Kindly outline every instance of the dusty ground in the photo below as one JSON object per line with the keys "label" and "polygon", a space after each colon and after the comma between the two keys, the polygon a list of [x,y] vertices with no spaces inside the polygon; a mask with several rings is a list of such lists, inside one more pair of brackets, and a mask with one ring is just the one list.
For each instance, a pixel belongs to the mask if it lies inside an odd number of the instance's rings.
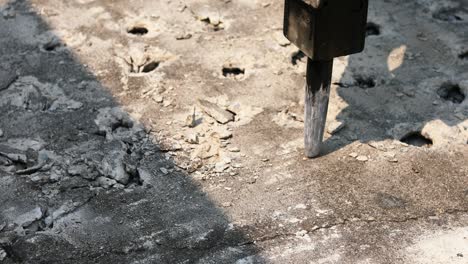
{"label": "dusty ground", "polygon": [[32,0],[14,1],[0,0],[0,263],[456,263],[468,263],[468,98],[468,1],[404,0],[371,1],[366,49],[362,54],[335,59],[331,102],[323,157],[312,160],[302,159],[302,101],[306,58],[281,36],[283,1],[261,0],[112,1],[108,0]]}

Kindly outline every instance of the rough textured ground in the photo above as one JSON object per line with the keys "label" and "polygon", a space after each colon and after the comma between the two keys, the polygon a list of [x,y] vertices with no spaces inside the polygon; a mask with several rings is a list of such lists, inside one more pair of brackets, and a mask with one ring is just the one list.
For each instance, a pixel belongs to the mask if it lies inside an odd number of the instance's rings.
{"label": "rough textured ground", "polygon": [[306,61],[303,55],[282,36],[283,1],[261,0],[112,1],[108,0],[30,0],[16,1],[0,0],[0,263],[389,263],[468,263],[468,73],[468,1],[404,0],[371,1],[366,49],[362,54],[335,59],[332,93],[323,156],[313,160],[303,159],[302,127],[303,87]]}

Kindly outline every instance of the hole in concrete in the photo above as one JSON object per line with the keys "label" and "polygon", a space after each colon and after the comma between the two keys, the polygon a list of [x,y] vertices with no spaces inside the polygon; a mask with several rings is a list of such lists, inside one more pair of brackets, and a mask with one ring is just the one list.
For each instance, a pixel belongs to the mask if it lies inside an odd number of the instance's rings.
{"label": "hole in concrete", "polygon": [[463,21],[463,18],[461,17],[457,14],[458,10],[456,9],[442,9],[434,13],[433,14],[433,18],[441,21],[448,22],[456,22]]}
{"label": "hole in concrete", "polygon": [[375,23],[371,22],[368,22],[366,26],[366,37],[369,36],[375,36],[380,35],[380,26]]}
{"label": "hole in concrete", "polygon": [[449,83],[445,83],[438,89],[437,94],[443,99],[447,101],[450,101],[456,104],[460,104],[461,103],[465,100],[465,96],[459,86],[455,84]]}
{"label": "hole in concrete", "polygon": [[242,69],[238,67],[223,67],[222,72],[223,76],[227,77],[232,76],[236,76],[245,74],[245,69]]}
{"label": "hole in concrete", "polygon": [[354,85],[364,89],[372,88],[376,86],[376,83],[373,77],[358,75],[357,75],[353,77],[355,80]]}
{"label": "hole in concrete", "polygon": [[43,49],[50,52],[53,51],[60,46],[60,43],[55,41],[51,41],[51,42],[44,44]]}
{"label": "hole in concrete", "polygon": [[299,50],[299,51],[293,53],[291,57],[291,63],[294,65],[298,65],[296,64],[307,56],[303,53],[303,52]]}
{"label": "hole in concrete", "polygon": [[126,31],[130,34],[137,35],[141,35],[139,36],[147,34],[149,32],[147,28],[142,26],[135,26],[131,28]]}
{"label": "hole in concrete", "polygon": [[433,143],[433,142],[431,139],[424,136],[418,131],[419,132],[414,132],[410,133],[402,138],[400,141],[405,143],[409,145],[420,147],[431,147]]}
{"label": "hole in concrete", "polygon": [[210,26],[214,31],[218,31],[224,29],[223,21],[222,21],[218,19],[210,19],[210,17],[206,17],[206,18],[201,19],[201,21]]}
{"label": "hole in concrete", "polygon": [[143,180],[142,180],[138,171],[139,170],[135,170],[135,172],[130,174],[130,176],[129,183],[133,183],[139,186],[142,186],[143,184]]}
{"label": "hole in concrete", "polygon": [[465,51],[459,54],[458,57],[461,59],[468,59],[468,50],[466,51]]}
{"label": "hole in concrete", "polygon": [[154,61],[150,63],[145,65],[142,70],[143,73],[148,73],[153,71],[158,68],[160,63],[156,61]]}

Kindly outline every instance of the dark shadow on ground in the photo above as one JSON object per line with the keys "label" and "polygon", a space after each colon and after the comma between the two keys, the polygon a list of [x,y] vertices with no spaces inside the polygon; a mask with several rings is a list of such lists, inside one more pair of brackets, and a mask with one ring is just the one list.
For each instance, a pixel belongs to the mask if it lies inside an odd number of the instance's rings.
{"label": "dark shadow on ground", "polygon": [[[373,18],[369,19],[366,41],[366,48],[362,54],[350,56],[346,70],[340,81],[336,83],[338,94],[348,105],[345,109],[340,112],[336,119],[346,124],[346,128],[324,141],[322,155],[326,155],[340,149],[357,140],[364,143],[389,139],[401,140],[412,145],[420,146],[433,143],[430,135],[421,133],[421,129],[428,123],[435,120],[440,120],[445,124],[451,127],[456,126],[463,121],[453,115],[456,108],[467,101],[468,94],[460,88],[457,74],[461,73],[466,66],[460,66],[459,71],[454,70],[452,75],[444,73],[447,68],[457,69],[449,64],[466,65],[462,56],[452,55],[450,50],[442,50],[437,53],[428,49],[424,39],[428,37],[418,32],[418,28],[427,28],[427,25],[417,25],[417,17],[426,15],[423,6],[416,2],[394,1],[386,5],[406,5],[409,24],[413,24],[413,30],[406,29],[403,33],[391,23],[383,24],[374,23]],[[463,1],[460,1],[461,8],[448,10],[443,18],[437,16],[440,11],[434,11],[431,19],[437,24],[449,25],[463,37],[467,33],[466,26],[468,22],[445,18],[451,14],[463,11]],[[402,40],[399,45],[393,46],[389,44],[394,38]],[[379,21],[390,21],[395,18],[378,18]],[[432,83],[422,84],[432,78],[436,79]],[[398,60],[397,56],[401,56],[401,63],[394,63]],[[393,65],[389,64],[389,59],[393,60]],[[387,39],[387,42],[377,41]],[[414,60],[411,64],[407,60]],[[438,62],[435,58],[440,58]]]}
{"label": "dark shadow on ground", "polygon": [[47,33],[50,29],[27,1],[11,1],[2,7],[3,14],[0,18],[0,125],[5,135],[0,138],[0,253],[2,263],[237,263],[262,263],[251,240],[242,233],[207,196],[185,171],[176,165],[169,154],[151,137],[143,127],[121,110],[112,95],[57,37]]}

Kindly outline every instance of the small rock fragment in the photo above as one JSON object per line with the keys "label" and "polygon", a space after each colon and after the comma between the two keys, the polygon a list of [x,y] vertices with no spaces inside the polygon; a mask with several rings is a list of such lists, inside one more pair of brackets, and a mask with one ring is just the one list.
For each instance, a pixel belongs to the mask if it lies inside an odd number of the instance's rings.
{"label": "small rock fragment", "polygon": [[165,100],[163,103],[163,107],[167,107],[171,105],[172,103],[172,101],[170,100]]}
{"label": "small rock fragment", "polygon": [[387,150],[382,142],[381,142],[372,141],[368,142],[368,145],[372,147],[381,151],[387,151]]}
{"label": "small rock fragment", "polygon": [[210,11],[208,10],[204,10],[196,16],[201,21],[211,26],[211,27],[214,31],[218,31],[224,29],[224,25],[219,13]]}
{"label": "small rock fragment", "polygon": [[0,152],[0,155],[5,157],[9,159],[14,162],[17,162],[25,164],[27,163],[27,156],[25,154],[13,153],[6,153]]}
{"label": "small rock fragment", "polygon": [[197,171],[198,172],[196,172],[192,175],[193,179],[200,181],[205,180],[207,180],[207,176],[203,174],[202,173]]}
{"label": "small rock fragment", "polygon": [[[36,183],[44,184],[48,182],[49,182],[49,177],[47,176],[40,175],[36,175],[31,178],[30,177],[31,181],[31,182]],[[17,173],[18,175],[18,170]]]}
{"label": "small rock fragment", "polygon": [[191,134],[186,135],[186,142],[190,143],[191,144],[199,144],[199,139],[198,134],[194,133],[189,133]]}
{"label": "small rock fragment", "polygon": [[309,207],[305,204],[298,204],[293,208],[296,209],[301,209],[305,210]]}
{"label": "small rock fragment", "polygon": [[203,162],[200,158],[196,157],[191,159],[186,169],[189,173],[192,173],[196,171],[202,167],[203,166]]}
{"label": "small rock fragment", "polygon": [[356,159],[356,160],[361,161],[363,162],[368,161],[368,157],[363,155],[359,155],[361,156],[357,156]]}
{"label": "small rock fragment", "polygon": [[105,156],[101,164],[101,169],[100,167],[101,174],[107,177],[114,179],[119,182],[125,185],[129,182],[130,176],[125,169],[124,161],[126,154],[123,150],[113,150]]}
{"label": "small rock fragment", "polygon": [[284,36],[283,32],[278,31],[274,33],[274,38],[277,42],[279,45],[284,47],[289,45],[292,43]]}
{"label": "small rock fragment", "polygon": [[223,163],[224,162],[227,164],[231,164],[232,160],[230,157],[224,157],[223,159]]}
{"label": "small rock fragment", "polygon": [[215,164],[215,172],[216,172],[220,173],[224,171],[229,167],[227,163],[226,165],[226,162],[222,161]]}
{"label": "small rock fragment", "polygon": [[228,130],[224,127],[219,127],[215,129],[213,135],[215,135],[219,137],[219,139],[223,139],[223,140],[231,138],[233,136],[232,132]]}
{"label": "small rock fragment", "polygon": [[133,121],[131,119],[129,115],[120,108],[115,107],[113,108],[104,108],[100,109],[98,114],[94,122],[99,127],[99,133],[107,136],[111,139],[113,133],[120,127],[129,129],[134,127]]}
{"label": "small rock fragment", "polygon": [[228,151],[233,152],[240,152],[240,149],[237,147],[230,147],[228,150]]}
{"label": "small rock fragment", "polygon": [[392,152],[387,152],[389,153],[385,153],[384,156],[389,162],[396,163],[398,162],[398,159],[396,158],[396,154]]}
{"label": "small rock fragment", "polygon": [[345,127],[345,123],[338,121],[333,121],[328,125],[327,132],[332,135],[336,134],[337,133]]}
{"label": "small rock fragment", "polygon": [[164,100],[163,96],[159,95],[155,95],[157,96],[153,96],[153,100],[158,103],[162,103]]}
{"label": "small rock fragment", "polygon": [[167,175],[169,172],[166,168],[162,167],[161,166],[160,171],[165,175]]}
{"label": "small rock fragment", "polygon": [[1,8],[0,10],[2,14],[4,19],[11,19],[16,17],[16,13],[14,9],[7,7],[3,9],[3,12]]}
{"label": "small rock fragment", "polygon": [[68,104],[67,109],[72,110],[77,110],[81,108],[82,106],[83,108],[83,103],[73,100],[69,100]]}
{"label": "small rock fragment", "polygon": [[231,121],[234,121],[234,114],[228,111],[223,109],[217,105],[208,101],[199,99],[198,102],[202,110],[207,114],[213,118],[218,122],[222,124],[225,124]]}
{"label": "small rock fragment", "polygon": [[116,183],[116,185],[115,183],[113,187],[117,189],[124,189],[125,187],[125,185],[118,183]]}
{"label": "small rock fragment", "polygon": [[225,207],[231,207],[232,205],[233,204],[229,202],[226,202],[222,203],[222,206]]}
{"label": "small rock fragment", "polygon": [[307,235],[308,231],[306,230],[303,230],[296,232],[296,237],[305,237],[303,236]]}
{"label": "small rock fragment", "polygon": [[6,251],[5,251],[2,249],[0,249],[0,261],[2,261],[6,258],[7,254]]}
{"label": "small rock fragment", "polygon": [[1,156],[0,157],[0,166],[9,166],[13,165],[12,162],[12,161],[5,157]]}
{"label": "small rock fragment", "polygon": [[182,33],[181,33],[176,36],[176,40],[184,40],[192,38],[192,34],[188,33],[184,33],[186,32]]}
{"label": "small rock fragment", "polygon": [[74,176],[80,176],[86,173],[86,166],[84,164],[81,164],[77,165],[73,165],[69,167],[67,171],[69,175]]}
{"label": "small rock fragment", "polygon": [[60,181],[62,179],[62,175],[57,170],[53,170],[50,175],[49,180],[52,183]]}
{"label": "small rock fragment", "polygon": [[194,107],[194,110],[192,114],[188,116],[187,116],[185,124],[187,127],[192,128],[196,126],[196,112]]}
{"label": "small rock fragment", "polygon": [[350,153],[349,156],[353,158],[357,158],[358,156],[358,154],[354,152],[352,153]]}
{"label": "small rock fragment", "polygon": [[113,180],[115,179],[111,179],[104,177],[98,177],[97,180],[98,184],[102,187],[107,189],[111,187],[116,184],[117,184],[117,181]]}
{"label": "small rock fragment", "polygon": [[238,169],[243,167],[243,165],[239,163],[236,163],[232,164],[232,168],[233,167]]}
{"label": "small rock fragment", "polygon": [[44,212],[41,207],[37,207],[32,210],[19,216],[14,220],[16,224],[22,227],[26,227],[30,225],[35,221],[41,219],[42,215],[43,217]]}
{"label": "small rock fragment", "polygon": [[196,148],[191,155],[192,159],[197,158],[204,159],[208,159],[219,154],[219,145],[212,144],[206,143],[208,144],[203,144]]}
{"label": "small rock fragment", "polygon": [[151,185],[151,181],[153,177],[153,175],[148,171],[142,168],[137,168],[138,175],[141,181],[144,186],[147,186]]}
{"label": "small rock fragment", "polygon": [[3,137],[4,133],[2,129],[0,129],[0,137]]}

